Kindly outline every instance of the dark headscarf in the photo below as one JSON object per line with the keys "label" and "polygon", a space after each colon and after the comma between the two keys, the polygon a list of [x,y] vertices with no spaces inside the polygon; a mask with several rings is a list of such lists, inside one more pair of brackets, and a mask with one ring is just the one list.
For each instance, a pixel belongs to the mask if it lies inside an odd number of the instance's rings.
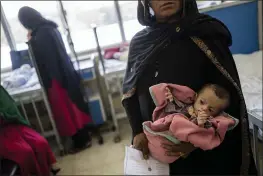
{"label": "dark headscarf", "polygon": [[[152,26],[157,23],[156,22],[155,17],[150,14],[150,0],[139,0],[138,6],[137,9],[137,15],[139,23],[144,26]],[[194,15],[198,13],[198,10],[197,5],[195,0],[183,0],[182,9],[174,15],[173,16],[172,18],[179,15],[182,17],[187,16]]]}
{"label": "dark headscarf", "polygon": [[27,29],[34,30],[38,28],[38,27],[46,24],[55,27],[57,27],[57,24],[52,21],[45,19],[39,12],[34,9],[30,7],[25,6],[21,8],[20,9],[18,15],[19,20],[22,25]]}
{"label": "dark headscarf", "polygon": [[14,123],[21,124],[29,126],[29,124],[24,118],[19,111],[18,107],[17,107],[15,102],[6,90],[0,85],[0,121],[1,119],[6,123]]}
{"label": "dark headscarf", "polygon": [[137,81],[144,69],[146,65],[154,61],[151,56],[155,54],[172,41],[182,37],[188,37],[193,36],[198,37],[204,39],[215,40],[219,39],[224,42],[229,46],[232,44],[232,38],[230,33],[226,26],[220,21],[207,15],[199,13],[196,2],[195,0],[182,0],[183,4],[180,13],[174,15],[176,16],[180,15],[180,19],[173,23],[157,23],[154,17],[150,13],[149,0],[138,0],[138,21],[143,25],[149,26],[143,30],[137,33],[133,38],[130,44],[130,51],[128,60],[128,64],[124,81],[123,88],[124,98],[134,94],[130,94],[136,87]]}

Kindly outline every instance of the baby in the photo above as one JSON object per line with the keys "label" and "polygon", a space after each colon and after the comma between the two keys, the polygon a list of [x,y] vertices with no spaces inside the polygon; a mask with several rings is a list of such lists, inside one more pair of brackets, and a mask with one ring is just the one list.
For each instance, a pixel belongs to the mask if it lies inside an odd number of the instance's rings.
{"label": "baby", "polygon": [[143,128],[147,138],[149,150],[152,156],[163,163],[171,163],[175,161],[180,157],[176,156],[167,156],[166,151],[162,146],[162,144],[178,144],[182,142],[188,142],[192,144],[196,147],[205,150],[210,150],[218,146],[223,142],[226,132],[234,128],[238,124],[238,120],[225,113],[224,111],[228,106],[230,102],[230,94],[223,88],[214,84],[210,84],[206,85],[197,93],[188,87],[174,84],[161,83],[150,87],[150,93],[156,106],[152,116],[152,121],[143,122]]}
{"label": "baby", "polygon": [[212,84],[207,84],[200,90],[196,96],[194,103],[192,105],[188,105],[184,104],[176,99],[172,94],[169,88],[167,86],[166,89],[167,90],[166,97],[169,102],[166,107],[165,110],[166,113],[183,113],[189,120],[193,122],[199,126],[207,128],[211,127],[212,125],[208,120],[216,116],[217,116],[225,110],[229,104],[230,100],[230,96],[228,92],[222,87],[218,85]]}

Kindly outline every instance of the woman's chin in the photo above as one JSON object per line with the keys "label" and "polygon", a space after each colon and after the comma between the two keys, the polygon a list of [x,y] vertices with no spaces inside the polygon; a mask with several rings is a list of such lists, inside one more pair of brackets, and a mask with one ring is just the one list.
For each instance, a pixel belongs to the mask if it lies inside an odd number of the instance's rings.
{"label": "woman's chin", "polygon": [[162,17],[160,18],[164,19],[168,19],[177,13],[172,9],[168,9],[166,10],[161,13],[161,15]]}

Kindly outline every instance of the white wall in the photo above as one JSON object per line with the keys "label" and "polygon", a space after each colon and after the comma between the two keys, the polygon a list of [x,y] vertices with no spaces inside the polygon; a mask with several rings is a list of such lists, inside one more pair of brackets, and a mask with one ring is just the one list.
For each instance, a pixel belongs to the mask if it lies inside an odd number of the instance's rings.
{"label": "white wall", "polygon": [[262,42],[263,36],[262,32],[263,34],[262,20],[263,20],[262,17],[263,16],[262,9],[263,3],[262,1],[258,1],[258,17],[259,31],[259,44],[261,49],[263,49],[263,42],[262,44],[263,40]]}

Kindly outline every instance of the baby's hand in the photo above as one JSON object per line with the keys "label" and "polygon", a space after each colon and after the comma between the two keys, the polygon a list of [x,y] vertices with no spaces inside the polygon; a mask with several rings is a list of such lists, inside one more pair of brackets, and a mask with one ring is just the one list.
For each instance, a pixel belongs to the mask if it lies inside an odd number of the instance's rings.
{"label": "baby's hand", "polygon": [[205,118],[209,118],[210,116],[204,111],[198,111],[198,117]]}
{"label": "baby's hand", "polygon": [[207,120],[207,118],[201,117],[197,117],[197,121],[198,125],[199,126],[203,127]]}
{"label": "baby's hand", "polygon": [[201,111],[198,113],[197,122],[199,126],[204,126],[204,125],[210,116],[206,113],[203,111]]}
{"label": "baby's hand", "polygon": [[171,103],[173,100],[173,96],[169,88],[167,86],[166,89],[167,92],[165,93],[166,99],[170,101]]}

